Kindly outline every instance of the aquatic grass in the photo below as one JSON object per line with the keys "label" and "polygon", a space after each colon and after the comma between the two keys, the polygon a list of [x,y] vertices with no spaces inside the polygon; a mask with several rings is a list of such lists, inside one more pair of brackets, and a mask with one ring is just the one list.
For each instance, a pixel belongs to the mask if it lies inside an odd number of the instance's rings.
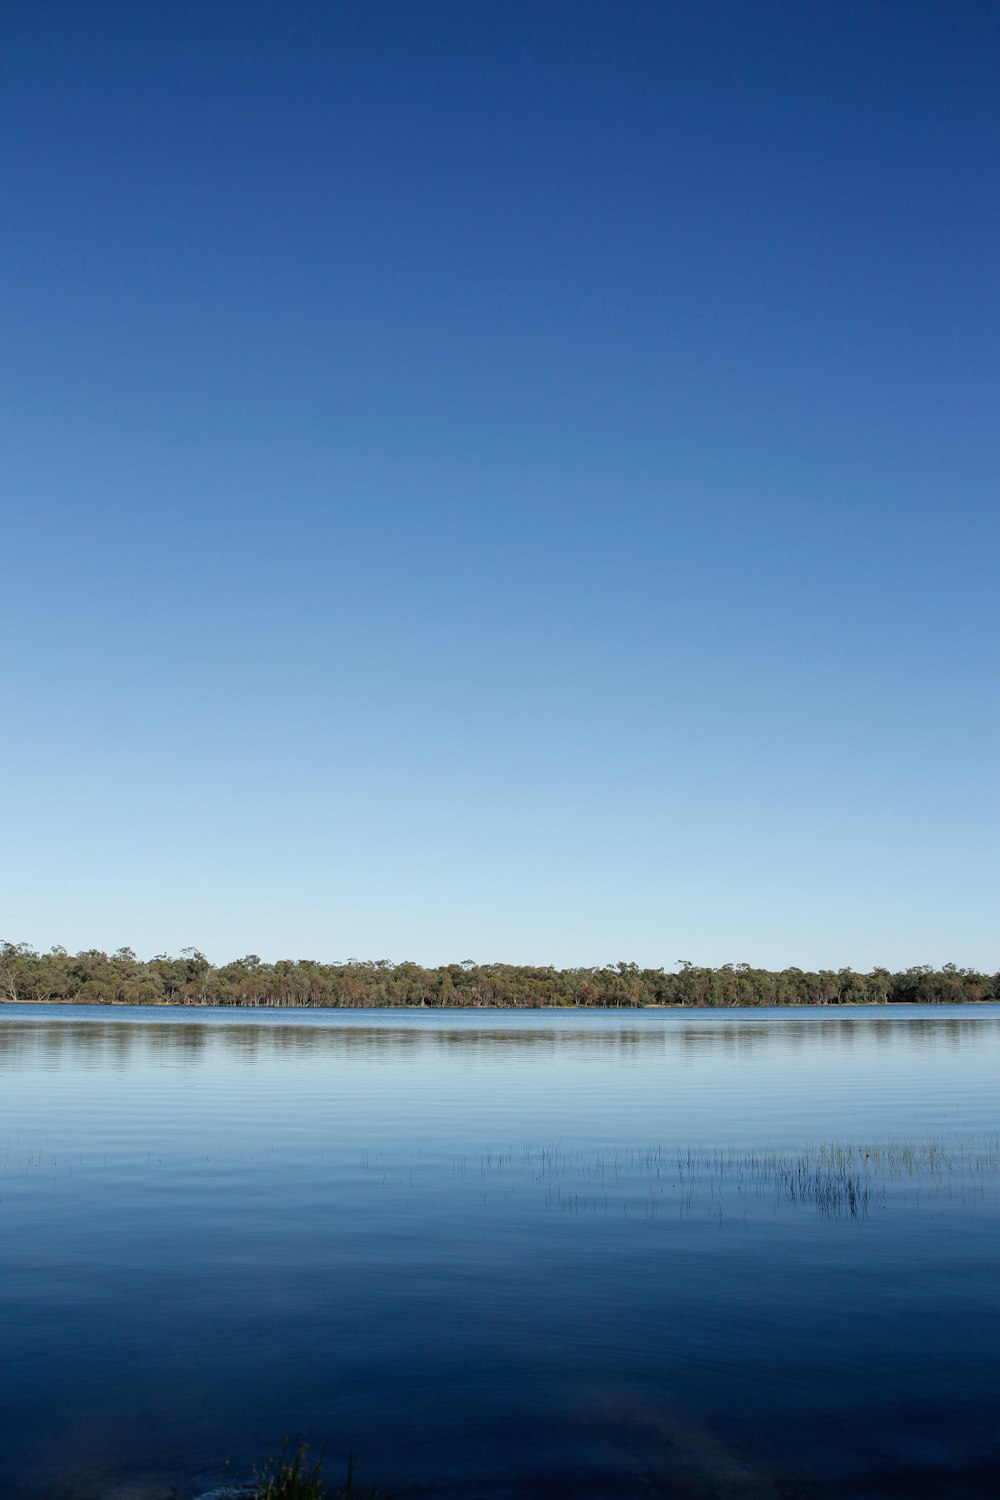
{"label": "aquatic grass", "polygon": [[280,1454],[265,1461],[259,1470],[255,1469],[252,1484],[230,1492],[232,1500],[377,1500],[377,1492],[373,1489],[358,1490],[354,1481],[354,1455],[348,1458],[346,1476],[341,1484],[330,1484],[323,1477],[322,1471],[325,1458],[325,1446],[314,1463],[309,1460],[309,1445],[301,1440],[293,1446],[286,1439]]}
{"label": "aquatic grass", "polygon": [[[820,1218],[862,1220],[904,1199],[910,1202],[953,1200],[969,1205],[995,1198],[1000,1177],[1000,1136],[983,1139],[872,1139],[866,1142],[829,1141],[798,1147],[716,1147],[695,1145],[573,1150],[557,1144],[524,1145],[521,1150],[486,1148],[479,1153],[478,1183],[516,1192],[519,1178],[544,1189],[546,1208],[573,1215],[618,1212],[656,1218],[673,1209],[683,1221],[704,1212],[722,1221],[735,1210],[745,1221],[753,1204],[778,1214],[784,1208],[813,1210]],[[452,1173],[468,1181],[476,1158],[453,1156]]]}

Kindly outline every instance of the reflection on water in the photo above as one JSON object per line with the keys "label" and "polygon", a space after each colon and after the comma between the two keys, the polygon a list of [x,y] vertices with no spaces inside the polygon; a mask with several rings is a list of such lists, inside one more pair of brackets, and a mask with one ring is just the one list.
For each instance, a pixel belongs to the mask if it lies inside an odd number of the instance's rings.
{"label": "reflection on water", "polygon": [[[380,1019],[386,1013],[313,1012],[308,1023],[285,1019],[289,1012],[276,1012],[267,1022],[234,1020],[232,1010],[200,1011],[195,1021],[160,1011],[133,1012],[121,1020],[101,1008],[8,1006],[0,1007],[0,1069],[9,1061],[18,1066],[30,1057],[113,1063],[139,1055],[197,1064],[210,1050],[227,1051],[245,1061],[296,1054],[417,1056],[430,1053],[558,1053],[613,1058],[635,1054],[761,1053],[777,1049],[809,1049],[825,1053],[854,1046],[956,1047],[979,1038],[1000,1036],[998,1007],[940,1008],[915,1014],[912,1006],[887,1015],[883,1009],[835,1015],[816,1009],[801,1013],[755,1011],[748,1016],[714,1013],[708,1021],[683,1012],[640,1013],[613,1020],[564,1012],[555,1023],[540,1016],[537,1024],[526,1025],[522,1015],[495,1015],[485,1024],[479,1011],[464,1013],[465,1024],[455,1026],[446,1013],[419,1013],[403,1025]],[[64,1019],[64,1013],[90,1010],[84,1019]]]}
{"label": "reflection on water", "polygon": [[1000,1279],[996,1274],[1000,1203],[1000,1006],[963,1009],[770,1013],[255,1013],[0,1007],[0,1349],[13,1379],[0,1383],[0,1495],[5,1500],[110,1500],[115,1495],[184,1500],[246,1470],[288,1432],[328,1443],[331,1459],[359,1453],[362,1480],[403,1496],[508,1497],[786,1496],[809,1500],[888,1500],[889,1496],[994,1497],[1000,1488],[992,1393],[1000,1384]]}

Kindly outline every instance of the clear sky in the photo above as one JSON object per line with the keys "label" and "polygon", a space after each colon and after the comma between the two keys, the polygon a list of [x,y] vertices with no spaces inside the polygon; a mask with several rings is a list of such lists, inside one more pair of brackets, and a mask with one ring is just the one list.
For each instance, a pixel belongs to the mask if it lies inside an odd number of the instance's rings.
{"label": "clear sky", "polygon": [[1000,13],[992,3],[471,0],[172,0],[151,4],[9,0],[0,23],[3,788],[0,936],[35,944],[292,957],[599,962],[998,966],[998,397],[1000,393]]}

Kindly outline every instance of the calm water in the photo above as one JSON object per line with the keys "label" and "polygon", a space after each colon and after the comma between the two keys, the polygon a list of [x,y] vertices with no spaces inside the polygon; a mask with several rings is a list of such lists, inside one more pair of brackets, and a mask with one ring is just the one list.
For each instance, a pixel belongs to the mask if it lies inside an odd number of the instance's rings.
{"label": "calm water", "polygon": [[359,1478],[402,1496],[487,1497],[993,1497],[1000,1491],[1000,1006],[723,1013],[239,1012],[0,1006],[0,1494],[7,1500],[115,1500],[193,1496],[247,1470],[288,1434],[327,1444],[334,1465],[357,1453]]}

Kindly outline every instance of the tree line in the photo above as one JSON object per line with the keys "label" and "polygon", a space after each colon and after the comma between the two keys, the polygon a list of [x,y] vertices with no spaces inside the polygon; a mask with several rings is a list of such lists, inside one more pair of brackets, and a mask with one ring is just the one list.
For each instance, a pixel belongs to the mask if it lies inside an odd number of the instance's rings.
{"label": "tree line", "polygon": [[59,946],[41,954],[25,944],[0,943],[0,999],[7,1002],[275,1007],[461,1007],[488,1008],[688,1006],[709,1007],[979,1002],[1000,999],[1000,974],[988,975],[968,968],[916,966],[896,973],[880,967],[863,974],[850,969],[809,971],[794,968],[772,971],[735,963],[710,968],[683,961],[671,970],[644,968],[630,962],[570,969],[467,961],[428,969],[413,962],[280,960],[269,964],[252,954],[218,967],[196,948],[183,949],[178,958],[162,954],[143,962],[127,947],[110,954],[92,948],[72,955]]}

